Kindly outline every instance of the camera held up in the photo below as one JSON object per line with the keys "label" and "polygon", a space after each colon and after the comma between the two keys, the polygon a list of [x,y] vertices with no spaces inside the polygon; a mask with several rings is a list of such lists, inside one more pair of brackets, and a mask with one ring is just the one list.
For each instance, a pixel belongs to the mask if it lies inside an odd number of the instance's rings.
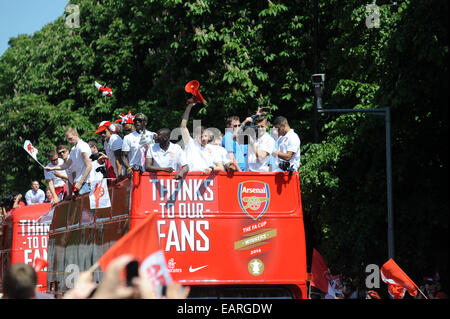
{"label": "camera held up", "polygon": [[280,169],[286,172],[289,172],[289,176],[290,174],[291,176],[294,171],[294,170],[293,166],[290,163],[290,162],[282,160],[281,162],[280,160],[279,167]]}
{"label": "camera held up", "polygon": [[250,116],[252,120],[245,123],[245,124],[242,128],[242,132],[239,132],[243,135],[243,139],[238,139],[238,143],[246,145],[248,144],[248,137],[249,135],[253,137],[258,138],[259,131],[255,122],[258,123],[264,119],[266,115],[262,114],[254,114]]}

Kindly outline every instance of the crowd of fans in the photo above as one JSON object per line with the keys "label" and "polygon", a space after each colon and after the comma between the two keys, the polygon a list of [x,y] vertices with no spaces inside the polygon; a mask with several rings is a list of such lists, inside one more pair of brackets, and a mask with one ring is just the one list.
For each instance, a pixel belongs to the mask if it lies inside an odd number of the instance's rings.
{"label": "crowd of fans", "polygon": [[183,286],[175,282],[168,283],[165,289],[160,289],[148,276],[145,271],[139,271],[137,276],[128,281],[125,272],[127,265],[134,260],[131,255],[123,255],[111,261],[104,274],[104,278],[100,284],[93,281],[93,271],[90,270],[80,273],[74,287],[62,294],[54,294],[39,292],[37,288],[37,274],[34,268],[27,264],[20,263],[14,264],[8,268],[3,276],[3,292],[0,294],[2,299],[52,299],[56,298],[69,299],[171,299],[184,299],[188,297],[190,290],[190,286]]}
{"label": "crowd of fans", "polygon": [[[393,296],[390,295],[385,284],[384,284],[379,288],[373,288],[369,289],[365,287],[356,279],[347,278],[343,280],[342,287],[332,296],[319,290],[315,287],[311,287],[310,296],[311,299],[393,299]],[[448,299],[448,295],[444,289],[439,276],[435,276],[431,277],[424,277],[420,283],[418,288],[420,289],[415,296],[410,296],[406,291],[403,298],[404,299]]]}
{"label": "crowd of fans", "polygon": [[[156,299],[164,298],[171,299],[184,299],[188,297],[190,292],[190,286],[183,286],[176,282],[171,282],[163,289],[159,289],[145,271],[139,270],[137,276],[127,280],[126,272],[127,266],[134,258],[130,255],[122,255],[111,261],[105,272],[103,280],[99,284],[93,281],[93,271],[90,270],[80,273],[74,287],[63,293],[54,295],[37,291],[37,277],[35,269],[27,264],[15,264],[8,268],[3,277],[3,299],[50,299],[54,298],[73,299]],[[335,296],[331,296],[311,286],[308,299],[391,299],[385,287],[376,289],[361,288],[357,280],[345,279],[341,288]],[[425,277],[419,288],[422,291],[413,298],[406,293],[404,299],[449,299],[442,286],[439,278],[431,278]]]}

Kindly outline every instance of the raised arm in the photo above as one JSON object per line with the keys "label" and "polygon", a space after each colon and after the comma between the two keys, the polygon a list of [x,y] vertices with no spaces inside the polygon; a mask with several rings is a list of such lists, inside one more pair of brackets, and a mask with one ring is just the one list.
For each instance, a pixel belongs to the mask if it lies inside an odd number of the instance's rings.
{"label": "raised arm", "polygon": [[195,104],[192,98],[190,99],[188,99],[186,108],[184,113],[182,119],[180,126],[182,137],[184,144],[185,145],[186,145],[190,138],[190,136],[189,132],[187,128],[187,123],[189,119],[190,113],[192,108],[196,103]]}
{"label": "raised arm", "polygon": [[45,170],[49,171],[56,170],[64,170],[68,168],[72,165],[72,161],[69,157],[69,159],[61,165],[57,166],[50,167],[48,166],[45,167]]}

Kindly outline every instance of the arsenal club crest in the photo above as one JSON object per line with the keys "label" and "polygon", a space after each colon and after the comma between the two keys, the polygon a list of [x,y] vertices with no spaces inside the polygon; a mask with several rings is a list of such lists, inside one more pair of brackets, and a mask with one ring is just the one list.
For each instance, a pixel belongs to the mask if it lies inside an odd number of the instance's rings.
{"label": "arsenal club crest", "polygon": [[256,181],[247,181],[239,184],[238,191],[238,199],[241,209],[252,218],[256,220],[262,216],[266,211],[269,205],[270,199],[270,192],[268,184],[262,182]]}

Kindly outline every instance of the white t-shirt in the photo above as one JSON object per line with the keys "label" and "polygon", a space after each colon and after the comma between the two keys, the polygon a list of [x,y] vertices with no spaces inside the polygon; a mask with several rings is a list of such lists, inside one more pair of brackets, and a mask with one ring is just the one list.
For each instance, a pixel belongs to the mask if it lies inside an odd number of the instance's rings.
{"label": "white t-shirt", "polygon": [[116,164],[116,158],[114,152],[122,149],[123,142],[122,138],[118,135],[116,134],[112,134],[109,140],[104,142],[104,147],[106,154],[107,155],[117,177],[118,176],[122,174],[118,174],[118,170]]}
{"label": "white t-shirt", "polygon": [[[298,136],[291,128],[284,136],[280,136],[278,140],[278,151],[285,153],[289,151],[294,152],[294,154],[289,162],[291,166],[293,166],[294,170],[298,170],[300,163],[300,140]],[[277,168],[282,159],[277,156]]]}
{"label": "white t-shirt", "polygon": [[169,142],[169,146],[166,152],[160,147],[159,143],[153,144],[149,149],[147,153],[146,158],[153,158],[153,166],[158,167],[172,167],[176,171],[180,171],[181,167],[187,164],[186,156],[183,150],[178,144],[174,144]]}
{"label": "white t-shirt", "polygon": [[248,145],[247,160],[247,164],[246,171],[263,172],[269,172],[269,166],[268,166],[271,154],[275,148],[275,141],[268,133],[264,133],[263,135],[256,140],[255,145],[259,150],[267,152],[268,154],[262,161],[258,161],[257,157],[254,151],[252,146]]}
{"label": "white t-shirt", "polygon": [[[148,148],[152,143],[155,134],[154,132],[146,131],[144,136],[136,131],[124,136],[122,147],[122,152],[129,152],[128,159],[130,167],[137,165],[141,167],[145,167],[145,160],[146,152]],[[142,144],[145,142],[149,142],[149,144]],[[144,139],[145,136],[147,136],[147,139]]]}
{"label": "white t-shirt", "polygon": [[[82,157],[82,153],[87,153],[88,158],[92,153],[90,148],[87,143],[80,139],[78,143],[71,149],[70,154],[70,158],[72,161],[71,170],[75,172],[75,178],[74,183],[80,181],[86,167]],[[90,182],[93,175],[93,167],[90,172],[85,181],[86,182]]]}
{"label": "white t-shirt", "polygon": [[38,189],[36,193],[35,193],[33,189],[31,189],[25,194],[25,198],[27,205],[38,203],[43,203],[45,199],[45,194],[43,190],[39,189]]}
{"label": "white t-shirt", "polygon": [[[55,188],[58,187],[63,187],[65,183],[64,180],[58,177],[54,174],[54,171],[48,171],[44,170],[44,176],[46,180],[52,180]],[[55,165],[51,162],[47,164],[47,166],[52,167],[56,166],[60,166],[65,162],[60,158],[58,158],[58,160],[57,165]],[[59,173],[64,176],[68,176],[67,175],[65,170],[58,170],[58,174]]]}
{"label": "white t-shirt", "polygon": [[203,171],[211,166],[215,166],[217,163],[222,162],[222,159],[219,152],[215,151],[215,145],[209,144],[203,147],[196,141],[195,141],[190,137],[189,141],[185,147],[185,153],[190,172],[199,171]]}
{"label": "white t-shirt", "polygon": [[229,154],[225,148],[219,145],[211,144],[207,144],[214,149],[214,151],[218,153],[219,158],[220,158],[222,163],[224,166],[230,162],[231,162],[231,158],[230,158]]}

